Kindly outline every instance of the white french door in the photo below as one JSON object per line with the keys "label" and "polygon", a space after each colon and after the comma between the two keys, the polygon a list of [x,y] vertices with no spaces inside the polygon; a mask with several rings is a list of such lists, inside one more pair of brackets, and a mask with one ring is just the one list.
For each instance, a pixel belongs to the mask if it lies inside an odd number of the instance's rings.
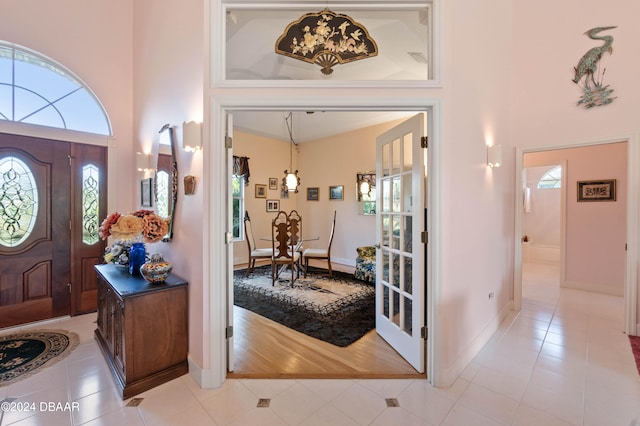
{"label": "white french door", "polygon": [[[233,315],[234,301],[233,272],[234,274],[233,255],[233,190],[232,185],[233,163],[233,150],[230,148],[226,148],[226,174],[227,180],[226,184],[227,192],[227,223],[226,240],[227,254],[226,258],[227,262],[227,316],[226,323],[227,337],[226,341],[227,347],[227,371],[231,372],[234,371],[234,344],[233,331],[234,319]],[[233,138],[233,115],[227,112],[226,129],[225,134],[226,138]],[[244,212],[240,212],[241,217]]]}
{"label": "white french door", "polygon": [[425,228],[425,196],[424,163],[425,151],[420,141],[424,133],[424,114],[420,113],[377,137],[376,166],[376,184],[378,204],[376,218],[377,255],[376,268],[376,331],[385,340],[420,373],[425,372],[425,343],[421,333],[425,323],[425,295],[426,287],[424,278],[425,246],[420,239]]}

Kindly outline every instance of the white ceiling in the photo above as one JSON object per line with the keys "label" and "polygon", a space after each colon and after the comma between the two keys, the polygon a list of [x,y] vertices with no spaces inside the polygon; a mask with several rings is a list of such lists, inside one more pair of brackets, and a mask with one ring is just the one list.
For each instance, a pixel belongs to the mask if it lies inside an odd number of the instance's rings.
{"label": "white ceiling", "polygon": [[[293,111],[291,120],[294,143],[303,143],[386,122],[415,115],[416,111],[408,112],[395,111],[391,112],[371,111],[316,111],[310,114],[304,111]],[[289,134],[285,119],[290,111],[233,111],[233,125],[235,129],[266,137],[282,140],[289,141]]]}

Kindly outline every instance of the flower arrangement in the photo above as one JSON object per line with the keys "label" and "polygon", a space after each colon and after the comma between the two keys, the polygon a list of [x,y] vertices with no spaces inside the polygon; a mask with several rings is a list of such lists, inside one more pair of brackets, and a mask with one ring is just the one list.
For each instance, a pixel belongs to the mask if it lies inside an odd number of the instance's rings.
{"label": "flower arrangement", "polygon": [[152,210],[139,210],[133,213],[123,214],[116,212],[111,214],[104,219],[99,229],[99,235],[105,241],[110,235],[119,240],[132,240],[141,238],[144,242],[151,243],[160,241],[168,232],[169,227],[168,220],[159,216]]}
{"label": "flower arrangement", "polygon": [[152,210],[139,210],[135,212],[124,214],[117,212],[112,213],[104,219],[99,229],[99,234],[101,239],[106,240],[109,236],[117,238],[113,245],[107,248],[104,255],[104,260],[108,263],[112,263],[125,266],[129,264],[130,252],[132,246],[134,242],[139,242],[152,243],[160,241],[168,232],[169,226],[168,220],[159,216]]}
{"label": "flower arrangement", "polygon": [[133,242],[130,240],[117,240],[109,247],[105,251],[104,258],[105,262],[109,263],[113,263],[117,265],[127,266],[129,263],[130,250],[132,246]]}

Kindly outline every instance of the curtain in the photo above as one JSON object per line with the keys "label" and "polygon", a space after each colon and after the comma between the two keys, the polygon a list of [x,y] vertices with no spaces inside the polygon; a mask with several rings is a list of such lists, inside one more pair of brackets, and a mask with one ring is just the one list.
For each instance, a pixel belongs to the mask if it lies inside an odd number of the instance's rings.
{"label": "curtain", "polygon": [[237,176],[243,176],[244,180],[245,186],[249,186],[249,180],[250,174],[248,157],[243,157],[233,156],[233,174]]}

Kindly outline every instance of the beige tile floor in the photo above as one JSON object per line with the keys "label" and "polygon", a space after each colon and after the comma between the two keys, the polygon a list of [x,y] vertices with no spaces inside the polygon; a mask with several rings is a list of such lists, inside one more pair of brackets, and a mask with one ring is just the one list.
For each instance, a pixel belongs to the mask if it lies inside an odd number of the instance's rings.
{"label": "beige tile floor", "polygon": [[[79,411],[70,412],[2,413],[1,425],[326,425],[633,425],[640,425],[640,377],[636,370],[627,338],[622,332],[623,302],[620,298],[558,288],[556,268],[543,265],[526,265],[523,310],[510,316],[450,389],[436,389],[421,380],[229,380],[219,389],[202,389],[187,375],[139,395],[144,401],[137,407],[129,407],[118,396],[105,362],[93,339],[95,314],[41,323],[38,327],[70,329],[80,334],[82,343],[67,358],[29,378],[9,386],[0,387],[0,400],[17,397],[16,402],[78,402]],[[269,408],[257,408],[258,398],[271,398]],[[396,398],[400,407],[387,407],[385,398]]]}

